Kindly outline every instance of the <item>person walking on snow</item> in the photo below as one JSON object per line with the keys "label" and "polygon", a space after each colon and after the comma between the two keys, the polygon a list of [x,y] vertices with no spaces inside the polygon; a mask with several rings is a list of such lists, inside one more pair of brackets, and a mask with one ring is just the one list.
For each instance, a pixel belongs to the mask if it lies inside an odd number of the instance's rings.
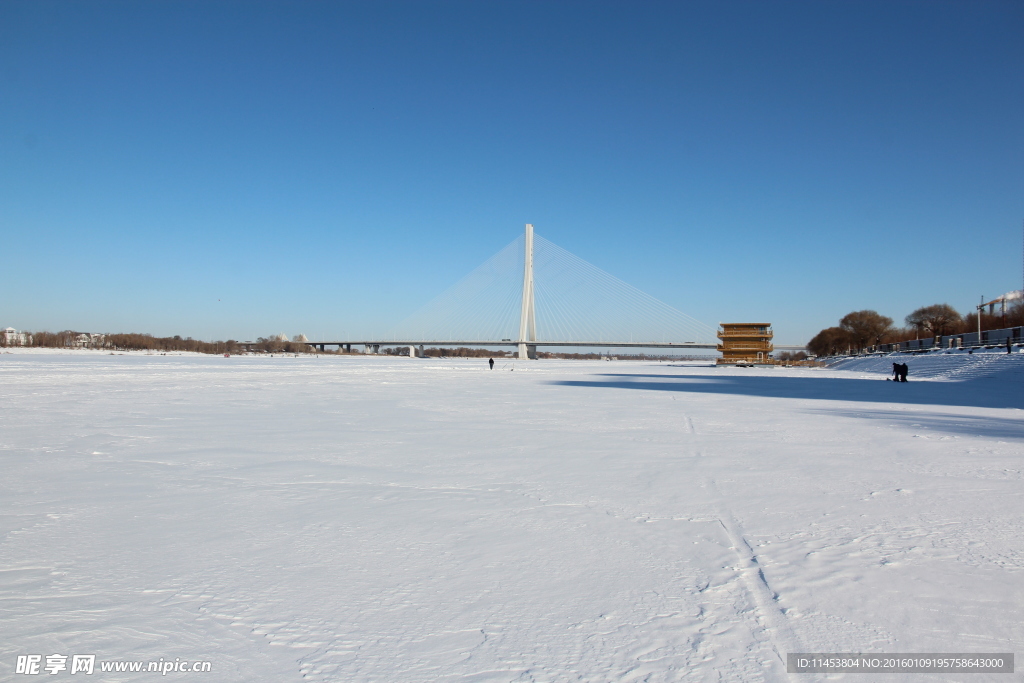
{"label": "person walking on snow", "polygon": [[492,371],[494,366],[494,362],[493,358],[490,358],[489,361],[489,366]]}

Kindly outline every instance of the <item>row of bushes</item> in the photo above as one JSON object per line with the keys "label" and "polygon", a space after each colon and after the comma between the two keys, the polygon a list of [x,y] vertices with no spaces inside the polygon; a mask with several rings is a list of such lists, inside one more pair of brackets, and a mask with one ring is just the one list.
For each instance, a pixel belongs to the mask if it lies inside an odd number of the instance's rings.
{"label": "row of bushes", "polygon": [[[873,310],[852,311],[841,319],[838,326],[823,329],[807,345],[808,351],[817,356],[825,356],[863,350],[875,346],[917,339],[971,332],[978,330],[978,313],[961,314],[948,304],[935,304],[917,309],[904,318],[905,327],[895,327],[892,319]],[[1024,302],[1017,301],[1007,308],[1005,315],[981,312],[981,330],[990,330],[1024,325]]]}
{"label": "row of bushes", "polygon": [[[239,353],[247,350],[240,343],[234,340],[208,342],[180,336],[162,337],[139,333],[123,333],[99,335],[82,333],[70,330],[66,330],[57,333],[45,332],[28,333],[28,346],[50,348],[97,348],[119,350],[184,351],[212,354]],[[259,338],[253,350],[269,353],[303,353],[312,351],[307,344],[296,341],[288,341],[279,337]]]}

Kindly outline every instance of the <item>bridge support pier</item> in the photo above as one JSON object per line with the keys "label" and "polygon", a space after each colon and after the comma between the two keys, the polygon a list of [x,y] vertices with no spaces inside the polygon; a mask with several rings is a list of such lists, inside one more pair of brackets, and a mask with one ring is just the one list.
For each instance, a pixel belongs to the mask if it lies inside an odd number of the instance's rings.
{"label": "bridge support pier", "polygon": [[366,354],[378,354],[380,346],[379,344],[366,344],[364,352]]}
{"label": "bridge support pier", "polygon": [[518,358],[523,360],[528,359],[536,359],[536,345],[521,343],[518,346]]}

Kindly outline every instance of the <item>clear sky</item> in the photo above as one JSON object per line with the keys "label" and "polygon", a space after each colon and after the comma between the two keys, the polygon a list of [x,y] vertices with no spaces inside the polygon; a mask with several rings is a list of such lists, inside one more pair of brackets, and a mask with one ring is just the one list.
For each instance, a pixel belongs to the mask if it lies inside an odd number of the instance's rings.
{"label": "clear sky", "polygon": [[1021,287],[1024,200],[1024,3],[1018,2],[286,2],[0,2],[0,326],[245,339],[281,332],[319,338],[388,329],[517,237],[527,222],[556,244],[706,323],[753,320],[773,322],[778,343],[801,343],[851,310],[873,308],[898,320],[918,306],[947,301],[965,313],[978,299]]}

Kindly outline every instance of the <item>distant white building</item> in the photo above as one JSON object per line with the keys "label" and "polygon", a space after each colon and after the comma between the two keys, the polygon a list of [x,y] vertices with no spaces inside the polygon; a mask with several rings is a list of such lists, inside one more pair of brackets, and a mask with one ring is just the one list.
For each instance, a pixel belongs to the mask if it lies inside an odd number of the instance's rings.
{"label": "distant white building", "polygon": [[9,327],[0,331],[0,342],[5,346],[26,346],[32,344],[32,336],[24,332],[20,332],[14,328]]}
{"label": "distant white building", "polygon": [[76,336],[73,343],[77,347],[87,348],[92,347],[100,347],[105,345],[105,335],[97,333],[81,333]]}

